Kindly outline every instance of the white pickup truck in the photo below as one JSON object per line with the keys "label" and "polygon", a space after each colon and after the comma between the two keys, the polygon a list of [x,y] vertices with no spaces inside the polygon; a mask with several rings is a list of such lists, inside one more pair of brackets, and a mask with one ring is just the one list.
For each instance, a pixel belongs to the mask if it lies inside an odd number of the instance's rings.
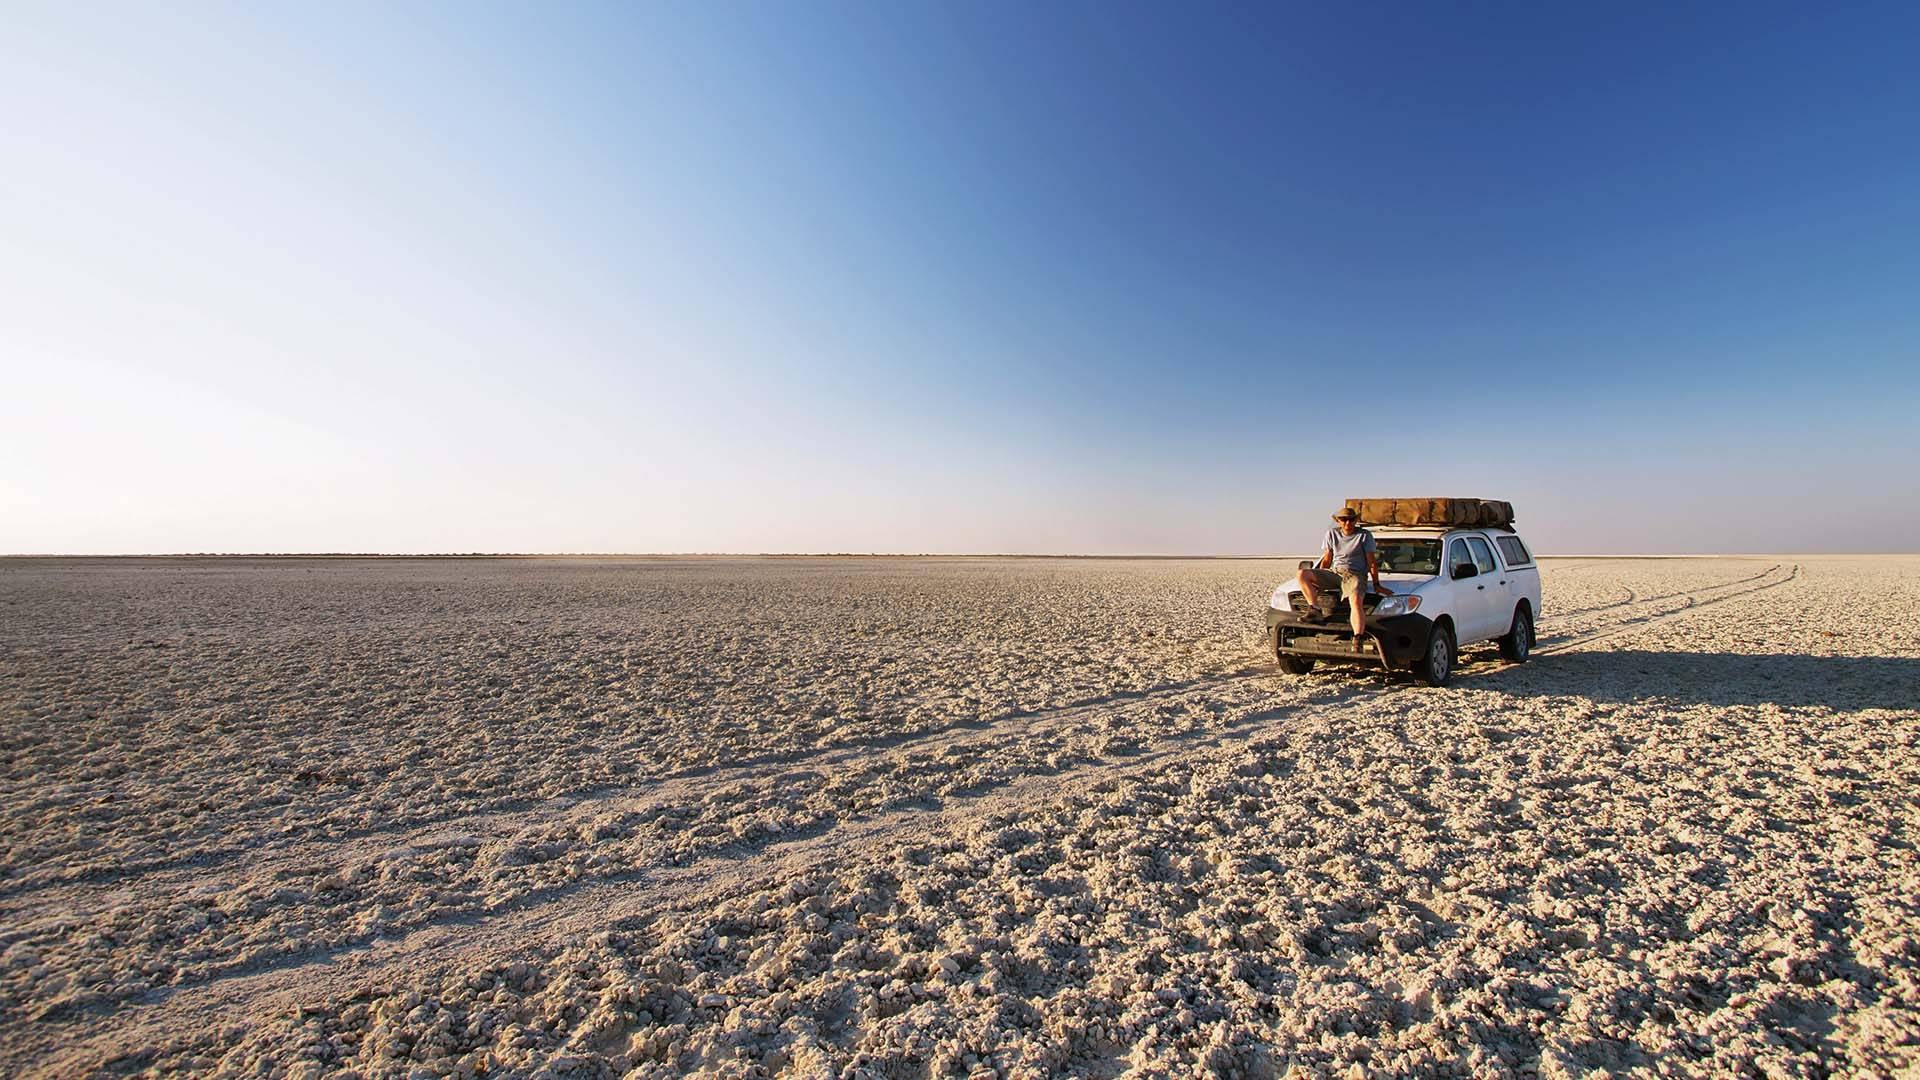
{"label": "white pickup truck", "polygon": [[1326,618],[1308,609],[1297,580],[1286,581],[1273,591],[1267,616],[1266,648],[1290,674],[1306,674],[1321,660],[1375,664],[1389,670],[1410,669],[1424,684],[1446,684],[1456,667],[1460,646],[1496,640],[1502,656],[1510,662],[1525,662],[1535,642],[1535,625],[1541,610],[1541,578],[1531,552],[1518,535],[1508,529],[1381,526],[1372,528],[1378,549],[1380,578],[1391,594],[1366,593],[1364,603],[1366,635],[1355,641],[1345,600]]}

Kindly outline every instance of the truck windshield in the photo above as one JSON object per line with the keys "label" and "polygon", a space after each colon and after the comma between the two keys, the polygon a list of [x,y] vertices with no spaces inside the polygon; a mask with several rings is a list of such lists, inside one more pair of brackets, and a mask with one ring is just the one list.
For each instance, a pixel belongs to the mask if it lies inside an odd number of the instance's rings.
{"label": "truck windshield", "polygon": [[1380,572],[1432,575],[1440,573],[1441,544],[1438,539],[1385,539],[1376,541]]}

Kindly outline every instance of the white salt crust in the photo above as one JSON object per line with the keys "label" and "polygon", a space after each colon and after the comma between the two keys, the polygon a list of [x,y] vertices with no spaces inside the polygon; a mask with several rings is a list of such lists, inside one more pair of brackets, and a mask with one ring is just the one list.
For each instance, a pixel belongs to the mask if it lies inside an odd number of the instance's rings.
{"label": "white salt crust", "polygon": [[1477,652],[1445,690],[1355,672],[1286,677],[1256,654],[1265,596],[1292,561],[929,560],[0,561],[0,1070],[9,1075],[217,1075],[273,1077],[1890,1076],[1920,1063],[1920,858],[1920,558],[1790,558],[1549,561],[1537,659],[1517,667]]}

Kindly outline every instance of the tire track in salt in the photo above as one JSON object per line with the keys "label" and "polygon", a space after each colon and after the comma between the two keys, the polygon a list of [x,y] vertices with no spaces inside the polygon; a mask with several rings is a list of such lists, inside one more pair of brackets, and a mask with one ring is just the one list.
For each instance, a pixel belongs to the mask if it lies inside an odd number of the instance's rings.
{"label": "tire track in salt", "polygon": [[[680,778],[552,801],[531,811],[467,816],[457,831],[450,822],[414,830],[398,843],[391,837],[345,841],[318,852],[312,847],[285,852],[245,868],[253,880],[384,856],[404,857],[445,847],[452,831],[482,832],[495,840],[544,826],[575,826],[595,816],[621,812],[659,825],[662,837],[651,844],[648,866],[672,854],[665,849],[675,827],[691,828],[701,821],[677,822],[673,810],[696,809],[734,790],[746,797],[848,775],[881,781],[887,772],[876,765],[890,763],[895,773],[916,768],[911,758],[978,744],[1000,745],[1010,725],[1026,722],[1016,736],[1036,757],[1062,752],[1079,761],[1102,753],[1094,744],[1115,736],[1128,745],[1144,734],[1151,742],[1153,718],[1192,699],[1212,700],[1237,686],[1278,677],[1273,671],[1250,667],[1139,692],[1124,692],[1053,709],[1015,713],[804,754],[780,754],[751,767],[695,770]],[[376,930],[323,947],[205,968],[156,989],[123,993],[41,1014],[55,1020],[69,1013],[98,1013],[145,994],[165,994],[284,964],[293,955],[320,958],[366,948],[382,939]],[[631,875],[602,873],[559,885],[541,884],[517,895],[497,896],[397,928],[407,933],[438,924],[470,924],[522,906],[527,899]],[[318,907],[318,897],[298,895],[248,918],[253,925],[272,925],[274,915],[294,917]],[[152,908],[160,908],[210,884],[195,868],[181,871]],[[1099,725],[1098,718],[1132,714],[1132,726]],[[575,845],[543,862],[589,852],[592,842]],[[63,916],[46,926],[47,933],[62,934],[69,921]],[[730,838],[711,846],[715,850],[741,847],[741,840]],[[924,799],[935,793],[921,790],[913,798]],[[694,858],[706,858],[710,851],[697,849]],[[158,892],[150,879],[142,891]],[[1034,763],[1013,762],[1031,772]],[[330,918],[352,917],[335,910]],[[16,932],[15,939],[38,940]]]}
{"label": "tire track in salt", "polygon": [[[1685,601],[1680,607],[1646,616],[1611,623],[1535,648],[1534,655],[1548,655],[1605,640],[1636,630],[1648,628],[1692,614],[1701,609],[1783,586],[1799,578],[1801,571],[1800,564],[1776,564],[1759,575],[1686,594],[1669,594],[1669,598],[1679,596]],[[1736,584],[1758,580],[1775,574],[1785,566],[1785,575],[1725,595],[1705,597],[1707,593]]]}
{"label": "tire track in salt", "polygon": [[1701,593],[1748,583],[1766,578],[1784,564],[1774,563],[1758,573],[1743,578],[1739,578],[1694,590],[1681,590],[1651,596],[1644,598],[1650,602],[1679,597],[1693,597]]}
{"label": "tire track in salt", "polygon": [[[57,1026],[63,1048],[41,1047],[40,1075],[67,1075],[100,1067],[127,1046],[154,1042],[243,1011],[256,1016],[348,994],[398,968],[418,975],[471,957],[513,954],[570,933],[608,930],[648,920],[678,904],[718,899],[734,891],[758,886],[773,872],[786,876],[844,857],[849,848],[889,843],[1069,796],[1097,783],[1122,780],[1163,767],[1185,755],[1241,744],[1280,721],[1341,709],[1390,693],[1389,685],[1362,678],[1315,686],[1295,701],[1250,700],[1238,703],[1245,713],[1222,724],[1169,734],[1137,752],[1085,761],[1063,772],[1023,770],[1001,782],[929,800],[925,792],[879,812],[820,822],[817,826],[751,843],[723,845],[681,865],[654,865],[532,893],[496,910],[433,919],[403,934],[261,962],[105,1005]],[[1070,729],[1076,715],[1097,713],[1101,705],[1060,711],[1022,736],[1031,739]],[[992,730],[947,732],[941,749],[966,748],[1003,734]],[[1256,672],[1185,691],[1183,696],[1214,692],[1222,685],[1284,678],[1275,673]],[[1118,706],[1151,721],[1159,701],[1130,700]],[[904,745],[887,754],[900,770],[916,767]],[[1095,736],[1114,730],[1110,724],[1090,731]]]}
{"label": "tire track in salt", "polygon": [[[1778,568],[1776,564],[1757,574],[1718,583],[1695,590],[1691,594],[1686,591],[1642,596],[1630,585],[1621,582],[1620,587],[1625,593],[1625,598],[1607,603],[1554,611],[1555,622],[1577,616],[1587,615],[1629,607],[1637,603],[1647,603],[1724,588],[1759,580]],[[1597,560],[1560,567],[1548,567],[1555,572],[1604,566],[1617,567],[1619,561],[1601,561]]]}
{"label": "tire track in salt", "polygon": [[[1169,699],[1200,688],[1260,673],[1256,668],[1243,668],[1133,691],[1124,690],[1035,710],[1010,710],[987,719],[966,720],[816,747],[803,747],[745,758],[733,762],[675,770],[629,784],[593,787],[546,797],[505,799],[488,807],[415,815],[389,824],[336,831],[320,837],[300,832],[262,837],[257,843],[199,849],[171,858],[135,861],[111,868],[94,868],[58,877],[0,885],[0,912],[12,913],[31,905],[41,907],[87,890],[121,888],[178,873],[190,875],[202,885],[207,871],[247,859],[251,875],[281,865],[311,865],[318,853],[407,846],[412,838],[451,831],[500,831],[485,824],[523,819],[527,825],[541,825],[580,802],[606,800],[648,791],[689,779],[731,773],[750,780],[755,770],[820,759],[835,760],[880,749],[888,749],[957,730],[980,730],[1023,719],[1117,703]],[[0,946],[11,940],[0,931]],[[370,843],[387,837],[384,845]]]}
{"label": "tire track in salt", "polygon": [[[1682,601],[1679,608],[1668,608],[1657,613],[1670,613],[1701,602],[1720,590],[1738,588],[1739,592],[1728,595],[1742,595],[1754,589],[1753,583],[1775,574],[1784,564],[1776,563],[1757,574],[1684,591],[1652,597],[1640,596],[1631,604],[1619,603],[1554,615],[1550,622],[1555,625],[1571,620],[1579,624],[1588,621],[1574,616],[1599,612],[1614,612],[1612,616],[1591,625],[1581,625],[1546,636],[1542,639],[1556,648],[1564,647],[1588,636],[1618,627],[1640,624],[1650,617],[1638,613],[1653,605],[1677,598]],[[1536,652],[1548,646],[1536,646]]]}

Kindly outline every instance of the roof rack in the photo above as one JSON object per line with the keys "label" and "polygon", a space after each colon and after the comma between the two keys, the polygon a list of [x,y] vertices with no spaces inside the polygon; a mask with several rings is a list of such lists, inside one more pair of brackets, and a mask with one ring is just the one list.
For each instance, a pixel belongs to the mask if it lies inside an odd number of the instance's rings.
{"label": "roof rack", "polygon": [[1362,524],[1384,526],[1418,526],[1460,528],[1493,527],[1511,531],[1514,515],[1511,502],[1475,498],[1391,498],[1387,499],[1348,499],[1345,505],[1357,514]]}

